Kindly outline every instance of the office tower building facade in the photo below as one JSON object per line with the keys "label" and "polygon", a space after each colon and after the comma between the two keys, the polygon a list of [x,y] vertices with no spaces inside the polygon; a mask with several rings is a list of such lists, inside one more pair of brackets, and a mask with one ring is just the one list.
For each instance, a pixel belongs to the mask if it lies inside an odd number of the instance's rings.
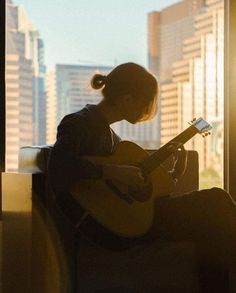
{"label": "office tower building facade", "polygon": [[[149,69],[157,78],[161,85],[172,78],[172,64],[176,61],[182,58],[183,41],[188,37],[192,35],[194,31],[194,18],[205,5],[205,0],[183,0],[163,9],[162,11],[153,11],[148,14],[148,65]],[[159,108],[158,115],[153,122],[153,127],[156,131],[157,135],[157,146],[161,146],[161,117],[162,113],[161,108],[161,94],[158,99]]]}
{"label": "office tower building facade", "polygon": [[18,30],[18,8],[9,0],[7,3],[7,25],[6,36],[7,40],[6,57],[6,169],[9,171],[15,171],[18,166],[18,158],[19,148],[25,145],[32,144],[33,139],[32,130],[32,80],[33,76],[32,65],[32,61],[25,57],[25,35]]}
{"label": "office tower building facade", "polygon": [[134,124],[130,124],[129,122],[125,121],[118,122],[112,125],[112,127],[120,136],[123,140],[127,140],[132,141],[139,145],[145,149],[157,149],[159,146],[158,140],[159,138],[158,134],[157,121],[157,117],[154,117],[152,120]]}
{"label": "office tower building facade", "polygon": [[165,8],[161,11],[153,11],[148,14],[148,65],[151,72],[155,74],[160,82],[171,79],[172,75],[172,63],[182,58],[183,41],[194,33],[194,16],[199,13],[200,9],[204,9],[205,5],[205,0],[183,0]]}
{"label": "office tower building facade", "polygon": [[46,67],[44,61],[44,44],[43,40],[40,36],[40,33],[35,27],[27,16],[23,7],[19,5],[18,10],[18,28],[20,32],[24,33],[25,37],[25,57],[32,61],[33,78],[32,79],[32,99],[33,121],[33,144],[45,144],[46,140],[46,90],[45,86],[46,72]]}
{"label": "office tower building facade", "polygon": [[51,144],[55,143],[56,135],[56,129],[58,124],[57,103],[57,92],[56,75],[56,71],[52,70],[52,71],[47,72],[46,77],[46,125],[46,143]]}
{"label": "office tower building facade", "polygon": [[6,168],[13,171],[17,169],[18,165],[18,158],[19,148],[25,145],[38,144],[42,144],[46,142],[45,135],[46,123],[45,114],[46,110],[45,103],[45,76],[44,53],[44,46],[43,41],[40,37],[39,33],[27,17],[22,6],[15,5],[12,0],[7,0],[6,11],[7,16],[6,29],[6,107],[6,122],[7,126],[6,133]]}
{"label": "office tower building facade", "polygon": [[208,137],[204,139],[200,136],[195,136],[188,144],[189,148],[197,150],[199,154],[200,166],[200,171],[208,169],[218,172],[223,176],[222,168],[223,164],[223,110],[224,88],[224,4],[222,0],[207,0],[204,7],[199,14],[194,17],[194,33],[189,37],[184,40],[182,52],[183,56],[177,61],[173,63],[171,80],[161,84],[161,141],[163,144],[188,126],[188,122],[195,117],[203,117],[214,126],[212,132],[212,138]]}

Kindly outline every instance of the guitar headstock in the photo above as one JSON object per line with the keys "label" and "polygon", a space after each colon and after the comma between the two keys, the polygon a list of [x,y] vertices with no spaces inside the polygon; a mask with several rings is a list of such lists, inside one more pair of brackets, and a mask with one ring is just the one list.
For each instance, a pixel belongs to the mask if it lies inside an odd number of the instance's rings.
{"label": "guitar headstock", "polygon": [[199,133],[204,137],[209,135],[210,133],[211,128],[212,130],[212,126],[206,121],[202,118],[197,118],[199,119],[194,118],[191,122],[189,122],[190,125],[194,127],[197,131]]}

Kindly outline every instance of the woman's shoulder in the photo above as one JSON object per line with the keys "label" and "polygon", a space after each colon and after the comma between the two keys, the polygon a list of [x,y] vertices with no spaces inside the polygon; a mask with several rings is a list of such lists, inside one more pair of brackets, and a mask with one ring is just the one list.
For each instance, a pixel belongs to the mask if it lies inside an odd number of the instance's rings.
{"label": "woman's shoulder", "polygon": [[57,133],[58,136],[65,133],[69,133],[73,135],[77,134],[80,135],[86,134],[88,136],[93,136],[97,134],[106,133],[109,131],[109,126],[104,118],[97,109],[96,105],[86,105],[85,107],[78,111],[67,115],[63,118],[58,126]]}
{"label": "woman's shoulder", "polygon": [[58,129],[62,128],[81,127],[81,128],[85,127],[88,122],[88,118],[85,111],[82,108],[82,110],[72,113],[65,115],[59,124],[58,127]]}
{"label": "woman's shoulder", "polygon": [[69,147],[70,149],[83,142],[83,144],[87,144],[87,140],[89,139],[90,135],[90,128],[87,121],[86,116],[82,115],[81,114],[79,110],[78,112],[72,113],[65,116],[64,117],[61,121],[57,128],[57,133],[55,147],[60,149],[62,147],[63,149]]}

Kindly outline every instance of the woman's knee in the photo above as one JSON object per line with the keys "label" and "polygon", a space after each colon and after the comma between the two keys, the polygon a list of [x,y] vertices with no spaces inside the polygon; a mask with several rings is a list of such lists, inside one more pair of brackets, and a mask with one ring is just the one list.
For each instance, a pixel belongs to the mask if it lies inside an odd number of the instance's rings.
{"label": "woman's knee", "polygon": [[216,187],[212,187],[214,188],[209,189],[208,194],[209,192],[210,198],[215,204],[216,204],[222,207],[226,206],[225,205],[229,206],[228,205],[233,203],[232,200],[231,196],[225,190],[221,188]]}

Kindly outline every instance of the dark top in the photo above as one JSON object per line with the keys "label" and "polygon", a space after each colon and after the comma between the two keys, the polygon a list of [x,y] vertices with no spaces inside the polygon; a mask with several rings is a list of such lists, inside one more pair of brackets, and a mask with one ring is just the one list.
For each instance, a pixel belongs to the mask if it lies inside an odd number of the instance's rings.
{"label": "dark top", "polygon": [[49,157],[48,171],[51,185],[56,194],[59,193],[63,193],[68,190],[72,183],[78,178],[87,179],[99,179],[102,175],[102,167],[97,165],[82,157],[84,156],[91,155],[100,156],[112,154],[116,146],[121,140],[119,136],[111,129],[107,121],[96,105],[86,105],[82,110],[65,116],[60,123],[57,130],[57,139]]}

